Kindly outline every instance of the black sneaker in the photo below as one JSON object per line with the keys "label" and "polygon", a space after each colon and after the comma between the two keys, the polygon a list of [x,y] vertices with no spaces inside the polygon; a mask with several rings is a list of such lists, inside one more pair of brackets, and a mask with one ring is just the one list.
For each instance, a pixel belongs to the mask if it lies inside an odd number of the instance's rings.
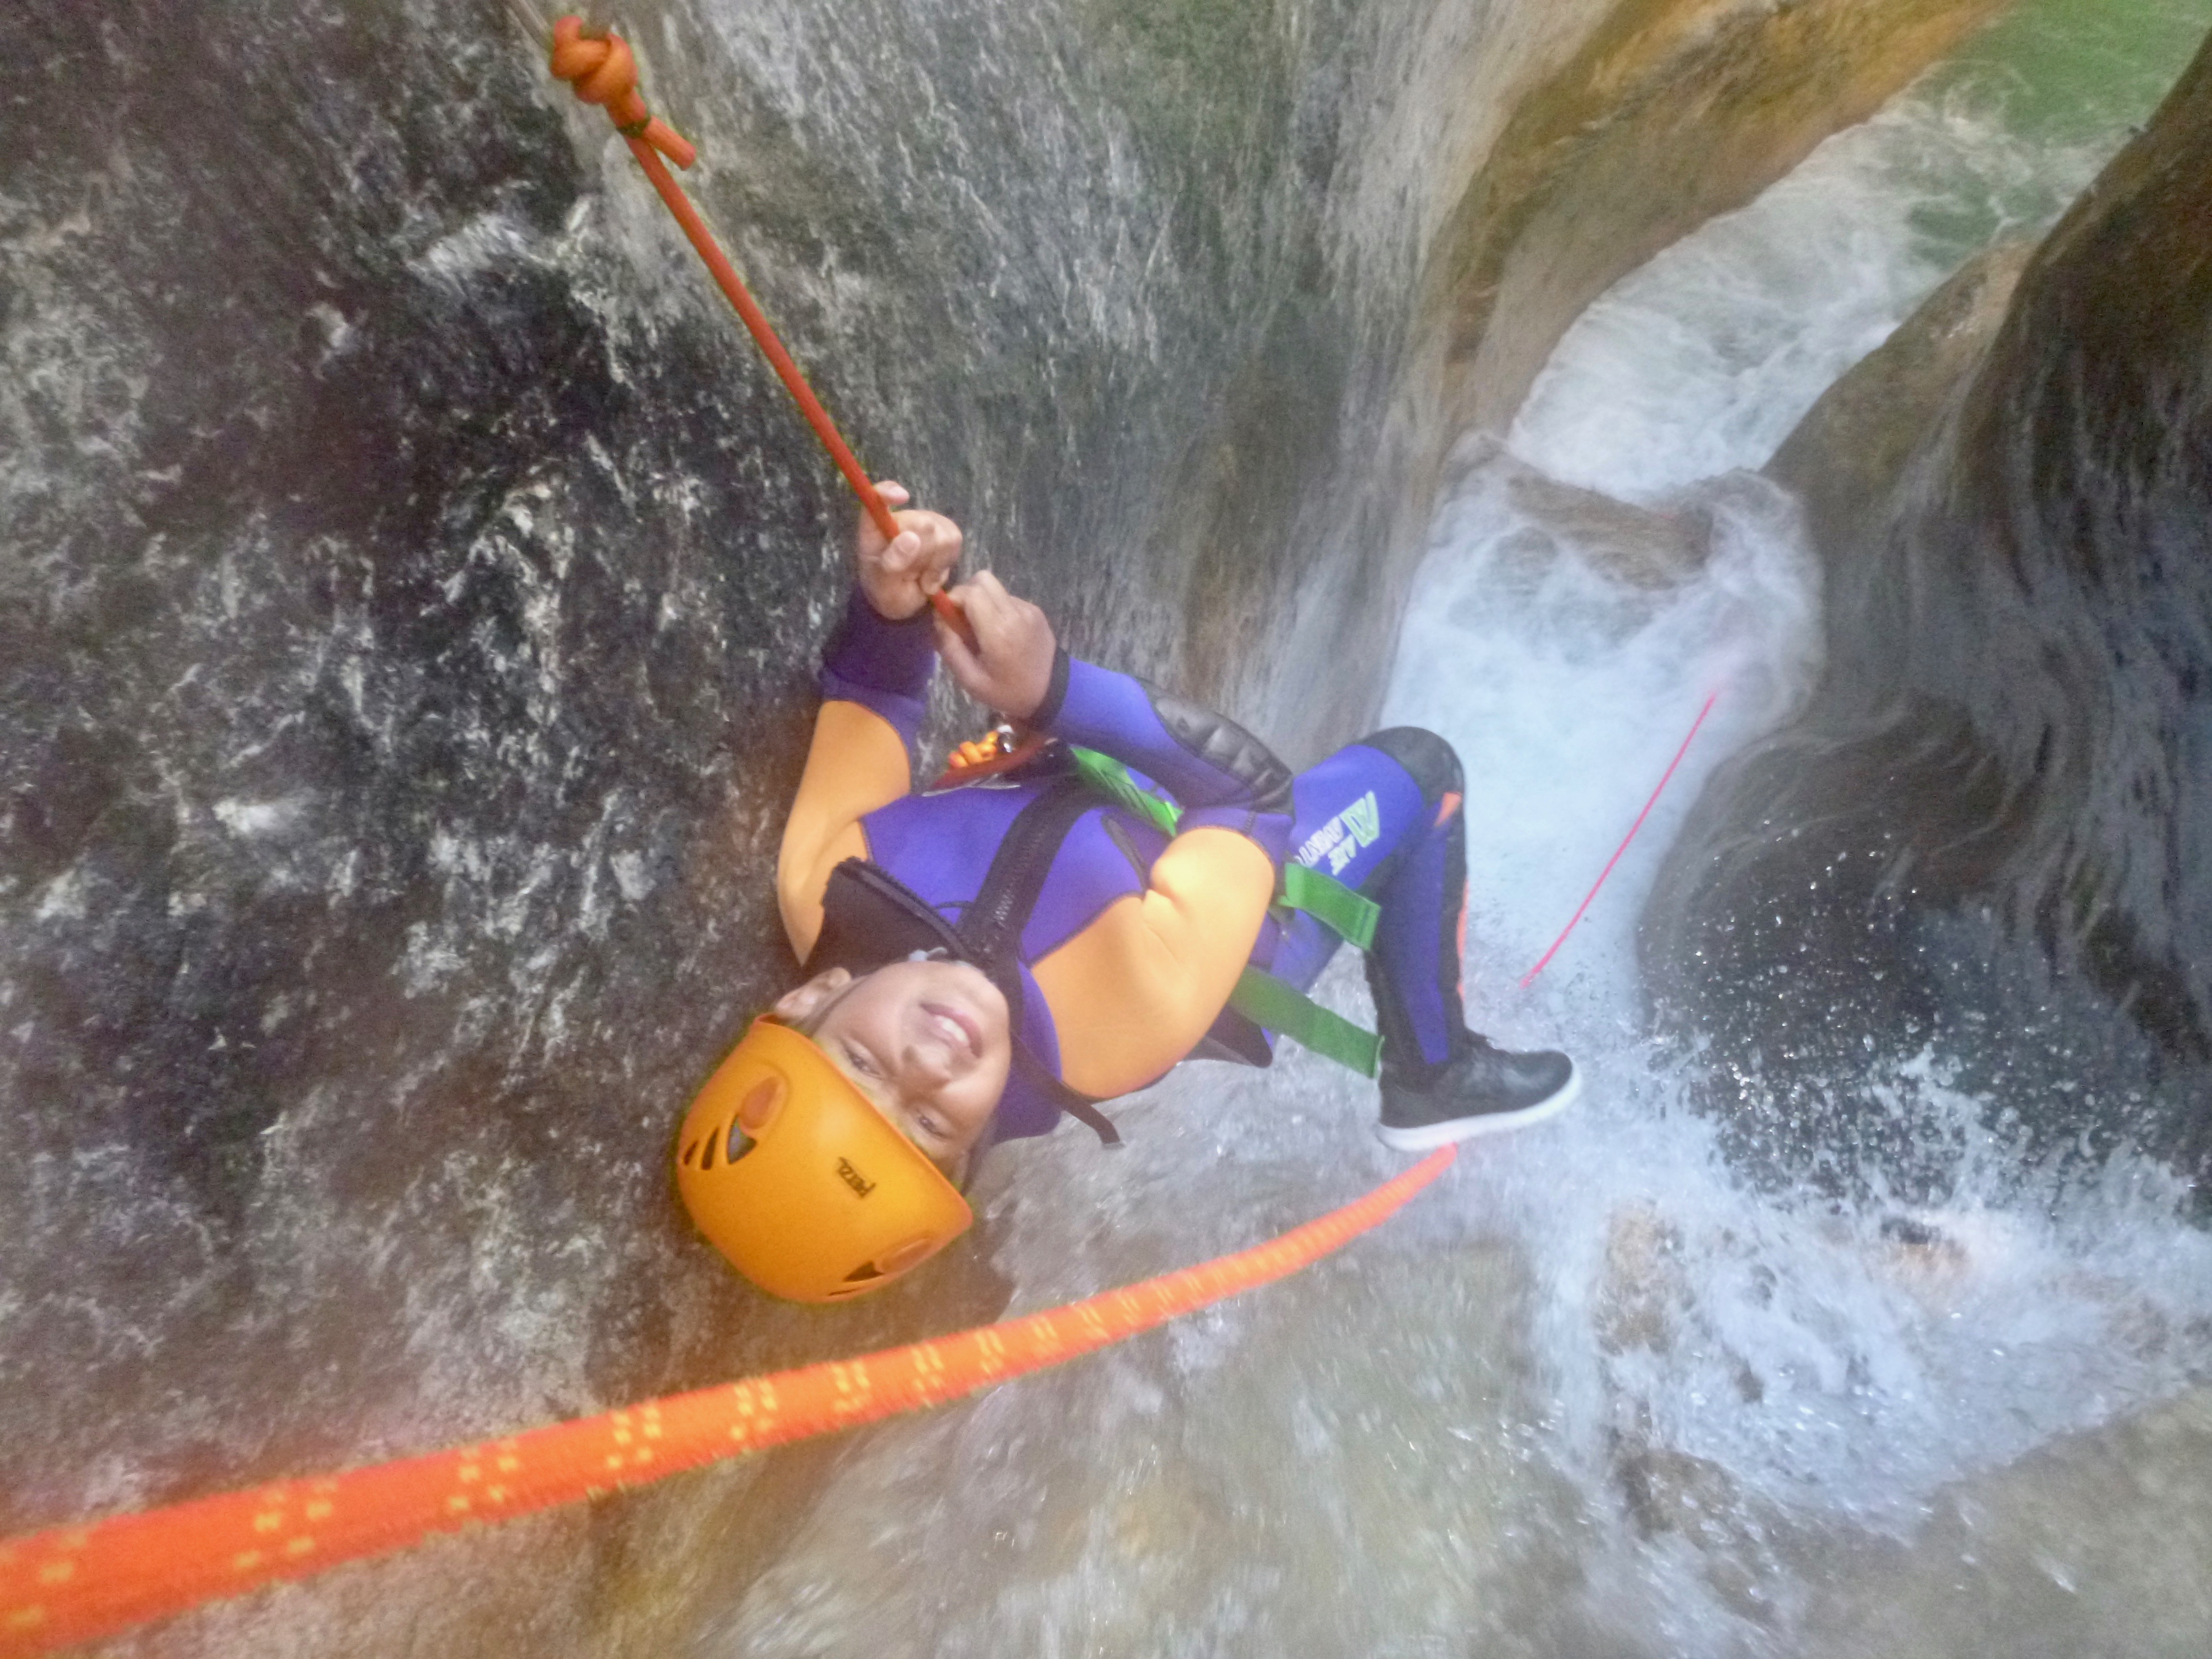
{"label": "black sneaker", "polygon": [[1395,1066],[1386,1056],[1381,1072],[1382,1106],[1377,1133],[1387,1145],[1401,1151],[1425,1151],[1479,1135],[1518,1129],[1555,1115],[1571,1103],[1579,1091],[1579,1073],[1566,1054],[1548,1051],[1518,1053],[1498,1048],[1483,1036],[1463,1030],[1452,1059],[1435,1065]]}

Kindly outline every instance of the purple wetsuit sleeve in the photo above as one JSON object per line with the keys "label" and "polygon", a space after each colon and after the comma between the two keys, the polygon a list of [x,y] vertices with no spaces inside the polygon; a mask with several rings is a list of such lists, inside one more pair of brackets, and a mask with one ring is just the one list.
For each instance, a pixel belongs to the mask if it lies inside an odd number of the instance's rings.
{"label": "purple wetsuit sleeve", "polygon": [[1258,842],[1279,866],[1285,855],[1291,811],[1291,773],[1261,742],[1226,718],[1158,690],[1134,678],[1063,655],[1035,722],[1055,737],[1109,755],[1156,781],[1187,809],[1182,829],[1216,826],[1232,829]]}
{"label": "purple wetsuit sleeve", "polygon": [[890,622],[879,616],[856,586],[849,596],[844,615],[825,647],[817,682],[824,700],[854,702],[881,715],[899,733],[911,759],[915,757],[936,657],[929,611],[926,609],[905,622]]}
{"label": "purple wetsuit sleeve", "polygon": [[1291,818],[1288,813],[1262,811],[1249,806],[1206,808],[1186,813],[1179,824],[1179,833],[1205,827],[1228,828],[1258,842],[1279,871],[1288,856]]}

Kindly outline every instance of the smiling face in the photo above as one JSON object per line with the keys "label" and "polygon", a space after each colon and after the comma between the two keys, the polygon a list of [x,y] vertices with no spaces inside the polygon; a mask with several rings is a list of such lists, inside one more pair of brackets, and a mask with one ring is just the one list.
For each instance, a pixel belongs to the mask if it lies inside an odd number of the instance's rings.
{"label": "smiling face", "polygon": [[1004,1090],[1012,1057],[1009,1012],[1005,997],[980,970],[965,963],[926,960],[891,963],[856,979],[842,968],[829,969],[785,995],[774,1007],[778,1019],[803,1030],[909,1139],[938,1162],[953,1163],[974,1146],[988,1123]]}

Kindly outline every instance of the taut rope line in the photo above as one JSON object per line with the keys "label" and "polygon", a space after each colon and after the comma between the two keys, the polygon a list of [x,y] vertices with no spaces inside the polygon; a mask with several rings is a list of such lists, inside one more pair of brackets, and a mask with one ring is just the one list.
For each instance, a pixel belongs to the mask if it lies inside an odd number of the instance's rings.
{"label": "taut rope line", "polygon": [[1563,930],[1537,963],[1518,982],[1524,989],[1538,977],[1568,939],[1644,824],[1718,699],[1717,690],[1708,696],[1675,754],[1624,838]]}
{"label": "taut rope line", "polygon": [[[611,30],[594,34],[577,16],[563,16],[551,26],[550,72],[568,83],[580,100],[603,106],[658,194],[795,402],[805,418],[879,532],[888,542],[900,533],[896,519],[705,222],[666,166],[664,156],[686,170],[697,160],[696,148],[649,112],[638,87],[635,54],[620,35]],[[957,605],[940,591],[929,595],[939,617],[974,644],[974,637]]]}
{"label": "taut rope line", "polygon": [[931,1407],[1073,1358],[1298,1270],[1388,1218],[1449,1167],[1457,1149],[1446,1146],[1360,1199],[1263,1245],[1032,1316],[854,1358],[759,1376],[507,1437],[319,1478],[282,1482],[0,1541],[0,1659],[43,1653],[342,1564],[404,1548],[436,1534],[488,1524],[662,1479],[684,1469]]}

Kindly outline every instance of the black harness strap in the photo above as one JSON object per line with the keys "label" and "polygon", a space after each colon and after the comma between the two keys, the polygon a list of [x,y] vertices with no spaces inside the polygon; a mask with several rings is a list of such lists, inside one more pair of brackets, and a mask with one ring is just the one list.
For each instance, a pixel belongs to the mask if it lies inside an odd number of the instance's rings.
{"label": "black harness strap", "polygon": [[[1079,777],[1068,776],[1052,784],[1020,811],[1010,827],[959,929],[976,963],[999,983],[1012,1009],[1021,1008],[1020,938],[1066,835],[1085,814],[1100,805],[1099,797]],[[1093,1102],[1069,1087],[1018,1042],[1013,1058],[1030,1084],[1096,1133],[1106,1146],[1121,1145],[1117,1128]]]}
{"label": "black harness strap", "polygon": [[1015,817],[992,861],[976,896],[963,915],[958,928],[981,963],[993,967],[1018,963],[1021,929],[1029,919],[1062,843],[1079,819],[1101,802],[1080,779],[1070,776],[1051,784]]}
{"label": "black harness strap", "polygon": [[848,858],[834,868],[825,890],[823,926],[801,970],[810,976],[841,966],[858,975],[921,951],[941,951],[965,961],[971,957],[963,936],[920,897],[878,866],[858,858]]}
{"label": "black harness strap", "polygon": [[946,922],[928,903],[878,867],[858,859],[847,859],[833,871],[825,896],[823,928],[804,968],[811,975],[837,965],[861,974],[920,951],[939,950],[978,966],[1006,995],[1014,1026],[1012,1063],[1032,1090],[1091,1128],[1107,1146],[1121,1145],[1117,1129],[1094,1102],[1064,1084],[1019,1038],[1024,1000],[1020,953],[1021,933],[1066,836],[1085,813],[1099,805],[1099,798],[1072,775],[1050,785],[1016,816],[958,927]]}

